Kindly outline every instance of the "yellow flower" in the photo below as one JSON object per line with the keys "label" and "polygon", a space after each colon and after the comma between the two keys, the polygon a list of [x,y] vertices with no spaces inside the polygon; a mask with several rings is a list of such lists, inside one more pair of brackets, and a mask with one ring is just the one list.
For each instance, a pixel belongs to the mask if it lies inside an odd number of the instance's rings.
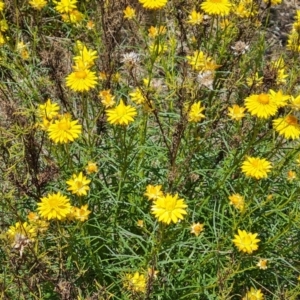
{"label": "yellow flower", "polygon": [[7,232],[6,231],[7,236],[11,242],[15,242],[16,240],[20,238],[24,239],[28,239],[32,241],[34,240],[37,234],[37,233],[34,227],[26,222],[23,223],[19,222],[18,222],[14,225],[10,226]]}
{"label": "yellow flower", "polygon": [[82,126],[77,124],[79,120],[72,121],[70,115],[68,114],[64,114],[66,115],[62,115],[60,119],[49,125],[48,132],[50,139],[51,139],[56,143],[68,143],[69,141],[73,142],[75,140],[74,139],[78,138],[81,132]]}
{"label": "yellow flower", "polygon": [[244,197],[239,194],[232,194],[232,195],[228,197],[230,201],[230,204],[236,207],[238,210],[243,211],[245,206],[245,204]]}
{"label": "yellow flower", "polygon": [[258,265],[259,269],[266,270],[268,268],[267,265],[268,260],[266,259],[260,259],[258,263],[257,262],[257,267]]}
{"label": "yellow flower", "polygon": [[90,30],[94,29],[95,25],[95,23],[91,20],[89,20],[86,25],[86,27],[89,31]]}
{"label": "yellow flower", "polygon": [[193,223],[191,226],[191,231],[189,231],[197,236],[199,236],[199,235],[204,229],[204,224],[202,224],[198,222],[199,223]]}
{"label": "yellow flower", "polygon": [[0,31],[2,32],[6,32],[8,29],[8,25],[6,20],[4,19],[0,21]]}
{"label": "yellow flower", "polygon": [[68,75],[66,79],[66,86],[75,91],[83,92],[84,91],[89,91],[90,89],[95,87],[97,83],[96,78],[97,80],[96,74],[95,76],[96,73],[85,68],[77,68],[76,66],[74,67],[75,71]]}
{"label": "yellow flower", "polygon": [[188,63],[192,66],[193,70],[200,71],[213,71],[221,66],[219,65],[218,65],[213,61],[211,57],[207,56],[201,51],[197,51],[199,50],[195,51],[194,52],[192,56],[187,56]]}
{"label": "yellow flower", "polygon": [[240,251],[250,254],[254,251],[258,249],[258,242],[260,242],[260,240],[256,238],[258,234],[257,233],[253,234],[249,232],[248,234],[245,230],[242,230],[238,229],[238,234],[234,236],[236,238],[232,240],[235,245],[238,249]]}
{"label": "yellow flower", "polygon": [[28,221],[30,222],[34,222],[38,220],[39,218],[39,217],[36,213],[32,212],[30,212],[27,217]]}
{"label": "yellow flower", "polygon": [[79,70],[79,71],[83,69],[92,67],[94,64],[94,60],[97,59],[98,55],[97,56],[97,51],[94,51],[89,49],[88,50],[86,46],[82,45],[83,46],[79,48],[79,52],[78,55],[73,58],[75,62],[77,70]]}
{"label": "yellow flower", "polygon": [[76,9],[73,10],[66,14],[62,14],[61,16],[64,22],[69,23],[77,23],[83,20],[84,18],[84,14],[83,14],[79,11]]}
{"label": "yellow flower", "polygon": [[70,200],[69,199],[58,192],[59,193],[48,194],[48,196],[41,198],[41,202],[37,204],[38,206],[37,210],[41,216],[49,220],[52,219],[56,219],[61,220],[65,218],[68,214],[70,212],[71,208]]}
{"label": "yellow flower", "polygon": [[282,92],[282,90],[280,90],[277,92],[273,91],[275,90],[270,89],[269,91],[269,95],[271,99],[277,106],[278,107],[283,107],[287,105],[287,102],[290,97],[289,95],[284,95]]}
{"label": "yellow flower", "polygon": [[291,30],[293,31],[288,35],[287,46],[286,46],[288,50],[295,51],[296,51],[300,52],[299,34],[297,30]]}
{"label": "yellow flower", "polygon": [[173,196],[169,194],[165,196],[160,197],[156,200],[155,200],[151,208],[152,212],[158,220],[164,222],[162,223],[170,224],[170,222],[177,223],[179,220],[184,218],[183,215],[187,214],[186,210],[187,206],[184,201],[184,199],[178,199],[178,193]]}
{"label": "yellow flower", "polygon": [[266,159],[262,159],[255,157],[250,157],[248,156],[242,165],[242,171],[246,176],[255,178],[257,179],[266,178],[268,173],[272,167],[270,161],[269,163]]}
{"label": "yellow flower", "polygon": [[151,26],[148,30],[148,35],[150,38],[154,38],[158,36],[158,35],[162,35],[166,33],[166,28],[165,26],[161,26],[157,27]]}
{"label": "yellow flower", "polygon": [[89,186],[87,185],[92,181],[83,176],[82,172],[81,171],[78,175],[74,174],[73,173],[72,178],[65,182],[69,185],[69,188],[67,190],[72,192],[72,194],[77,194],[75,195],[80,196],[87,195],[87,191],[89,190]]}
{"label": "yellow flower", "polygon": [[204,107],[201,107],[201,102],[199,101],[193,104],[192,105],[188,113],[188,121],[191,122],[197,122],[202,121],[200,120],[206,117],[202,114]]}
{"label": "yellow flower", "polygon": [[263,81],[263,77],[260,77],[258,73],[257,72],[254,74],[254,78],[252,75],[252,77],[248,77],[246,80],[247,85],[250,87],[258,87],[262,85]]}
{"label": "yellow flower", "polygon": [[88,218],[88,217],[91,212],[92,211],[88,210],[88,205],[86,205],[88,204],[84,205],[79,208],[75,207],[74,213],[73,211],[74,217],[75,219],[80,221],[82,222],[89,219]]}
{"label": "yellow flower", "polygon": [[163,197],[163,192],[161,190],[162,186],[160,185],[154,185],[156,186],[151,185],[147,185],[146,190],[147,191],[143,194],[149,199],[147,200],[157,200],[159,197]]}
{"label": "yellow flower", "polygon": [[251,114],[260,118],[267,118],[271,116],[275,115],[278,109],[277,103],[267,94],[258,94],[260,95],[253,94],[255,95],[251,95],[245,99],[245,105],[247,109]]}
{"label": "yellow flower", "polygon": [[198,25],[202,23],[203,21],[203,16],[204,18],[203,14],[200,13],[195,10],[193,10],[188,17],[187,23],[194,25]]}
{"label": "yellow flower", "polygon": [[231,3],[227,0],[206,0],[201,4],[201,8],[205,11],[204,12],[210,15],[216,15],[225,16],[229,14],[231,7]]}
{"label": "yellow flower", "polygon": [[264,298],[264,296],[259,288],[259,290],[257,290],[252,287],[251,287],[250,291],[247,292],[245,296],[242,300],[263,300]]}
{"label": "yellow flower", "polygon": [[130,20],[134,18],[135,18],[136,14],[135,16],[135,9],[130,6],[127,6],[125,10],[123,10],[124,16],[124,18]]}
{"label": "yellow flower", "polygon": [[287,139],[292,138],[290,139],[295,139],[299,138],[300,134],[300,126],[298,120],[295,116],[291,115],[282,118],[278,118],[274,120],[273,121],[273,126],[276,131],[281,135],[282,135]]}
{"label": "yellow flower", "polygon": [[257,5],[254,1],[250,0],[241,0],[243,1],[239,1],[238,5],[234,7],[234,8],[233,12],[238,16],[242,18],[248,18],[257,14]]}
{"label": "yellow flower", "polygon": [[245,108],[243,107],[238,106],[240,105],[233,105],[233,106],[228,108],[228,116],[233,120],[239,121],[240,120],[245,116],[245,112],[244,114]]}
{"label": "yellow flower", "polygon": [[1,13],[4,9],[5,3],[2,1],[0,1],[0,11]]}
{"label": "yellow flower", "polygon": [[42,118],[47,118],[45,119],[50,120],[57,116],[58,114],[59,107],[57,103],[51,103],[51,99],[48,99],[45,103],[38,106],[38,116]]}
{"label": "yellow flower", "polygon": [[287,179],[290,181],[292,181],[297,178],[296,173],[295,171],[289,170],[287,174]]}
{"label": "yellow flower", "polygon": [[40,10],[47,5],[47,1],[45,0],[30,0],[29,3],[34,9],[39,10]]}
{"label": "yellow flower", "polygon": [[101,102],[105,107],[106,108],[112,107],[115,103],[114,98],[115,100],[115,96],[112,95],[110,91],[110,89],[106,90],[104,90],[100,91],[98,95],[101,100]]}
{"label": "yellow flower", "polygon": [[145,275],[141,274],[138,273],[140,272],[136,272],[133,274],[126,274],[126,275],[124,279],[124,287],[128,290],[134,292],[138,292],[145,293],[146,289],[146,279]]}
{"label": "yellow flower", "polygon": [[137,226],[142,228],[144,225],[144,221],[142,220],[138,220],[137,222]]}
{"label": "yellow flower", "polygon": [[130,93],[129,94],[130,97],[132,101],[136,103],[137,104],[141,104],[147,101],[146,100],[146,99],[142,91],[140,90],[142,89],[136,88],[135,90]]}
{"label": "yellow flower", "polygon": [[52,123],[52,121],[50,121],[46,118],[43,118],[42,121],[43,122],[37,123],[37,127],[38,126],[42,129],[40,130],[47,131]]}
{"label": "yellow flower", "polygon": [[90,174],[98,172],[98,168],[96,163],[92,162],[88,162],[88,164],[86,168],[87,175],[88,174]]}
{"label": "yellow flower", "polygon": [[300,109],[300,94],[299,97],[298,95],[295,99],[292,95],[290,101],[290,105],[293,110],[299,111]]}
{"label": "yellow flower", "polygon": [[56,4],[55,8],[58,12],[63,14],[64,13],[68,13],[72,11],[72,10],[77,8],[76,7],[77,0],[63,0],[59,1],[54,1],[55,5]]}
{"label": "yellow flower", "polygon": [[140,4],[141,3],[144,8],[151,9],[158,9],[162,8],[167,4],[167,0],[139,0]]}
{"label": "yellow flower", "polygon": [[129,105],[127,107],[123,102],[123,100],[121,100],[119,105],[116,107],[112,109],[107,109],[106,112],[108,118],[108,122],[111,124],[128,125],[129,123],[134,121],[133,117],[137,115],[137,112],[135,108]]}

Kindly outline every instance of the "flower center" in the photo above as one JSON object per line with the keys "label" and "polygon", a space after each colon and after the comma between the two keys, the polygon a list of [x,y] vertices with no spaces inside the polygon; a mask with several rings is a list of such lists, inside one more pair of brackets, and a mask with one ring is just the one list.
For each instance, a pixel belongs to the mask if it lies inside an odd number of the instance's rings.
{"label": "flower center", "polygon": [[64,131],[66,131],[70,129],[69,123],[65,121],[60,121],[62,122],[59,122],[58,126],[59,130]]}
{"label": "flower center", "polygon": [[52,210],[53,209],[57,207],[57,199],[51,198],[53,199],[49,199],[48,202],[48,203]]}
{"label": "flower center", "polygon": [[287,116],[286,118],[286,122],[290,125],[297,125],[298,123],[298,121],[296,117],[289,115],[291,116]]}
{"label": "flower center", "polygon": [[75,74],[75,77],[78,79],[85,79],[87,76],[87,74],[85,70],[81,71],[77,71]]}
{"label": "flower center", "polygon": [[266,94],[260,94],[258,97],[258,102],[260,102],[262,104],[269,104],[269,96]]}

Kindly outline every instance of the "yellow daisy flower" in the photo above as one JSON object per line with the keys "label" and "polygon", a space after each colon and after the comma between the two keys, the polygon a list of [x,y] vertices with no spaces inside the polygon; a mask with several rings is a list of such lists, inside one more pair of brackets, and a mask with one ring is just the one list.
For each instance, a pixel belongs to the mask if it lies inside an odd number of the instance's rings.
{"label": "yellow daisy flower", "polygon": [[276,131],[281,135],[282,135],[287,139],[292,138],[290,139],[295,139],[299,138],[300,134],[300,126],[298,120],[295,116],[291,115],[282,118],[278,118],[274,120],[273,121],[273,126]]}
{"label": "yellow daisy flower", "polygon": [[225,16],[229,14],[232,4],[227,0],[206,0],[201,4],[201,8],[205,11],[204,12],[210,15],[216,15]]}
{"label": "yellow daisy flower", "polygon": [[266,270],[268,268],[267,265],[268,260],[266,259],[260,259],[258,263],[257,262],[257,267],[258,265],[259,269]]}
{"label": "yellow daisy flower", "polygon": [[84,14],[79,11],[76,9],[73,10],[66,14],[62,14],[61,16],[64,22],[67,23],[74,23],[74,24],[78,23],[84,19]]}
{"label": "yellow daisy flower", "polygon": [[267,118],[271,116],[275,115],[278,109],[277,103],[274,100],[270,95],[266,94],[261,94],[257,95],[255,94],[250,96],[245,99],[245,105],[250,114],[256,116],[260,118]]}
{"label": "yellow daisy flower", "polygon": [[125,10],[123,10],[125,20],[126,19],[131,20],[131,19],[135,18],[136,14],[135,13],[135,9],[130,6],[127,6]]}
{"label": "yellow daisy flower", "polygon": [[79,208],[75,207],[74,213],[73,211],[74,217],[75,219],[80,221],[82,222],[88,220],[88,217],[91,212],[92,211],[88,210],[88,205],[86,205],[88,204],[84,205]]}
{"label": "yellow daisy flower", "polygon": [[28,2],[34,9],[39,10],[40,10],[47,5],[47,1],[45,0],[31,0]]}
{"label": "yellow daisy flower", "polygon": [[131,100],[137,104],[141,104],[145,102],[146,102],[146,98],[144,96],[143,91],[142,93],[141,89],[137,88],[135,90],[130,93],[129,94]]}
{"label": "yellow daisy flower", "polygon": [[288,181],[292,181],[296,179],[297,177],[296,172],[291,170],[290,169],[287,173],[287,179]]}
{"label": "yellow daisy flower", "polygon": [[58,104],[54,103],[51,102],[51,99],[48,99],[45,103],[38,106],[38,116],[45,119],[50,120],[57,116],[58,114],[59,108]]}
{"label": "yellow daisy flower", "polygon": [[143,194],[149,199],[147,200],[156,200],[160,197],[163,197],[163,193],[161,189],[162,187],[162,185],[154,185],[156,186],[151,185],[147,185],[146,190],[147,191]]}
{"label": "yellow daisy flower", "polygon": [[186,210],[187,206],[184,201],[184,199],[178,199],[178,193],[173,196],[169,194],[165,196],[160,197],[156,200],[155,200],[152,206],[151,210],[152,212],[158,220],[169,225],[171,221],[176,224],[179,220],[184,218],[183,215],[187,214]]}
{"label": "yellow daisy flower", "polygon": [[199,236],[199,235],[204,229],[204,224],[202,224],[198,222],[199,223],[193,223],[191,226],[191,230],[190,232],[194,234],[196,235],[194,236]]}
{"label": "yellow daisy flower", "polygon": [[126,275],[124,279],[124,287],[128,290],[134,292],[138,292],[145,293],[146,289],[146,279],[145,275],[141,274],[138,273],[140,272],[136,272],[133,274],[126,274]]}
{"label": "yellow daisy flower", "polygon": [[244,197],[239,194],[232,194],[232,195],[228,197],[230,201],[230,204],[234,206],[237,209],[241,211],[243,211],[245,206],[245,204]]}
{"label": "yellow daisy flower", "polygon": [[250,291],[247,292],[245,296],[245,297],[242,298],[242,300],[263,300],[264,298],[264,296],[259,288],[259,290],[257,290],[252,287],[251,287]]}
{"label": "yellow daisy flower", "polygon": [[273,91],[275,90],[270,89],[269,91],[269,95],[272,101],[276,103],[277,107],[283,107],[287,105],[287,101],[291,98],[290,97],[289,95],[284,95],[281,89],[277,92]]}
{"label": "yellow daisy flower", "polygon": [[75,140],[74,139],[78,138],[81,132],[82,126],[77,124],[79,120],[72,121],[70,115],[68,114],[64,114],[57,120],[53,123],[49,125],[48,130],[49,138],[53,140],[56,143],[65,143],[72,142]]}
{"label": "yellow daisy flower", "polygon": [[249,155],[243,163],[241,168],[243,173],[245,173],[246,176],[255,178],[257,179],[266,178],[268,173],[272,167],[270,161],[269,163],[266,159],[262,159],[255,157],[249,157]]}
{"label": "yellow daisy flower", "polygon": [[159,9],[163,8],[167,3],[167,0],[139,0],[139,1],[142,5],[144,8],[151,9]]}
{"label": "yellow daisy flower", "polygon": [[202,121],[200,120],[206,117],[202,114],[202,113],[205,108],[203,107],[201,107],[201,102],[199,101],[194,103],[193,103],[188,113],[188,121],[191,122],[197,122]]}
{"label": "yellow daisy flower", "polygon": [[79,48],[79,54],[77,55],[73,58],[76,64],[76,66],[78,70],[91,67],[94,65],[94,61],[98,58],[97,51],[87,49],[87,47],[83,45],[80,47]]}
{"label": "yellow daisy flower", "polygon": [[98,95],[101,100],[101,102],[105,107],[106,108],[112,107],[115,103],[115,96],[112,95],[110,91],[110,89],[106,90],[104,90],[100,91]]}
{"label": "yellow daisy flower", "polygon": [[228,116],[233,120],[239,121],[240,120],[245,116],[245,112],[244,114],[245,108],[243,107],[238,106],[240,105],[233,105],[233,106],[228,108]]}
{"label": "yellow daisy flower", "polygon": [[238,249],[240,251],[250,254],[254,251],[258,249],[258,242],[260,242],[260,240],[256,238],[258,234],[257,233],[253,234],[249,232],[248,234],[245,230],[242,230],[238,229],[238,234],[234,236],[233,242]]}
{"label": "yellow daisy flower", "polygon": [[96,163],[92,162],[88,162],[88,164],[86,168],[87,175],[88,174],[90,174],[98,172],[98,168]]}
{"label": "yellow daisy flower", "polygon": [[299,111],[300,109],[300,95],[294,98],[292,95],[290,101],[290,105],[293,110]]}
{"label": "yellow daisy flower", "polygon": [[37,204],[38,206],[37,210],[42,217],[48,219],[48,220],[53,219],[63,220],[69,213],[71,209],[71,205],[69,199],[58,192],[59,193],[48,194],[48,196],[41,198],[41,202]]}
{"label": "yellow daisy flower", "polygon": [[77,91],[81,92],[85,91],[89,91],[90,89],[95,87],[97,83],[96,78],[97,80],[96,73],[85,68],[78,68],[75,65],[74,69],[76,70],[67,76],[66,81],[66,86],[70,88],[72,90],[76,92]]}
{"label": "yellow daisy flower", "polygon": [[123,100],[121,100],[119,105],[116,107],[112,109],[107,109],[106,111],[107,117],[108,122],[111,124],[128,125],[129,123],[134,121],[133,117],[137,115],[137,112],[135,108],[129,105],[127,107],[123,102]]}
{"label": "yellow daisy flower", "polygon": [[62,0],[60,1],[52,1],[56,4],[55,8],[58,12],[63,14],[64,13],[68,13],[72,11],[72,10],[77,8],[76,7],[77,0]]}
{"label": "yellow daisy flower", "polygon": [[14,225],[10,226],[6,234],[10,241],[13,242],[17,240],[20,237],[28,239],[32,241],[34,240],[37,234],[37,233],[34,227],[26,222],[22,223],[20,222],[18,222]]}
{"label": "yellow daisy flower", "polygon": [[191,24],[192,25],[198,25],[202,23],[203,21],[203,19],[204,15],[200,13],[195,10],[191,11],[191,12],[188,17],[187,23]]}
{"label": "yellow daisy flower", "polygon": [[80,196],[87,195],[87,191],[89,190],[89,186],[87,185],[92,181],[83,176],[82,172],[81,171],[78,175],[74,174],[73,173],[72,178],[65,182],[69,185],[69,188],[67,190],[72,192],[72,194],[77,194],[75,195]]}
{"label": "yellow daisy flower", "polygon": [[5,3],[2,1],[0,1],[0,11],[1,13],[4,9]]}

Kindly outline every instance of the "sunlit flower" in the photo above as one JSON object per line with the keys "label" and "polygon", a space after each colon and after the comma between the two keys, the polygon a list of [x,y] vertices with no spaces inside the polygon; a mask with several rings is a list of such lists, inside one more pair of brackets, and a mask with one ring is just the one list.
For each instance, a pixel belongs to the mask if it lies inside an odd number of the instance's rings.
{"label": "sunlit flower", "polygon": [[141,274],[138,273],[140,272],[136,272],[133,274],[126,274],[126,275],[124,279],[124,287],[128,290],[134,292],[138,292],[145,293],[146,289],[146,279],[145,275]]}
{"label": "sunlit flower", "polygon": [[149,200],[156,200],[160,197],[163,197],[162,186],[160,185],[152,185],[148,184],[146,188],[146,192],[144,194],[148,199]]}
{"label": "sunlit flower", "polygon": [[188,17],[187,23],[194,25],[198,25],[202,23],[203,21],[203,14],[200,13],[195,10],[191,11],[191,12]]}
{"label": "sunlit flower", "polygon": [[201,7],[204,11],[206,13],[210,15],[216,15],[225,16],[229,14],[231,7],[231,3],[227,0],[207,0],[201,3]]}
{"label": "sunlit flower", "polygon": [[242,171],[246,176],[255,178],[257,179],[266,178],[268,173],[272,167],[270,161],[269,163],[266,159],[262,159],[255,157],[250,157],[248,156],[242,165]]}
{"label": "sunlit flower", "polygon": [[4,10],[5,4],[3,1],[0,1],[0,12],[2,12]]}
{"label": "sunlit flower", "polygon": [[272,101],[276,103],[277,107],[283,107],[287,105],[287,101],[291,98],[290,97],[289,95],[284,95],[282,92],[282,90],[280,90],[277,92],[273,91],[275,90],[270,89],[269,91],[269,95]]}
{"label": "sunlit flower", "polygon": [[266,270],[268,268],[267,265],[268,260],[266,259],[260,259],[258,263],[257,262],[257,267],[258,265],[259,269]]}
{"label": "sunlit flower", "polygon": [[81,68],[83,69],[78,69],[73,72],[67,76],[66,81],[66,86],[70,88],[71,90],[76,91],[82,92],[85,91],[89,91],[90,89],[95,87],[97,83],[96,78],[97,80],[96,73],[85,68]]}
{"label": "sunlit flower", "polygon": [[123,103],[122,99],[119,104],[119,105],[114,108],[106,110],[107,118],[109,119],[107,119],[110,124],[125,125],[127,125],[135,120],[133,117],[137,115],[137,112],[135,108],[129,105],[127,106]]}
{"label": "sunlit flower", "polygon": [[78,138],[81,132],[82,126],[78,124],[78,120],[72,121],[70,115],[68,114],[63,114],[59,119],[54,121],[55,122],[49,125],[48,131],[49,137],[56,143],[65,143],[72,142],[75,140],[74,139]]}
{"label": "sunlit flower", "polygon": [[88,164],[86,168],[87,175],[88,174],[90,174],[98,172],[98,168],[96,163],[92,162],[88,162]]}
{"label": "sunlit flower", "polygon": [[187,206],[184,201],[184,199],[178,199],[178,193],[173,196],[170,194],[166,194],[166,196],[159,197],[158,199],[154,201],[151,210],[152,212],[158,220],[169,225],[171,221],[176,224],[179,220],[179,219],[183,219],[185,217],[183,215],[187,214],[186,210]]}
{"label": "sunlit flower", "polygon": [[144,225],[144,221],[142,220],[138,220],[137,222],[137,226],[142,228]]}
{"label": "sunlit flower", "polygon": [[38,106],[38,116],[42,118],[47,118],[45,119],[50,120],[52,119],[58,115],[59,107],[57,103],[52,103],[50,98],[45,103]]}
{"label": "sunlit flower", "polygon": [[87,204],[80,207],[81,208],[75,207],[74,209],[74,213],[73,211],[74,217],[75,219],[80,221],[82,222],[88,220],[88,217],[91,212],[92,211],[88,210],[88,206]]}
{"label": "sunlit flower", "polygon": [[139,0],[139,1],[142,5],[144,8],[151,9],[159,9],[163,8],[167,3],[167,0]]}
{"label": "sunlit flower", "polygon": [[288,115],[288,116],[280,118],[273,120],[273,126],[276,131],[281,135],[282,135],[287,139],[295,139],[299,138],[300,134],[300,127],[298,119],[294,116],[292,115]]}
{"label": "sunlit flower", "polygon": [[47,1],[45,0],[31,0],[28,2],[34,9],[39,10],[40,10],[47,5]]}
{"label": "sunlit flower", "polygon": [[112,95],[110,91],[110,89],[106,90],[104,90],[100,91],[98,95],[101,100],[101,102],[105,107],[106,108],[113,107],[111,106],[115,105],[115,96]]}
{"label": "sunlit flower", "polygon": [[262,85],[263,81],[263,77],[258,74],[258,72],[256,72],[253,77],[248,77],[246,78],[246,82],[249,87],[258,87]]}
{"label": "sunlit flower", "polygon": [[201,71],[213,71],[220,67],[220,65],[217,65],[212,59],[212,58],[206,55],[201,51],[197,51],[199,50],[195,51],[194,52],[192,56],[187,56],[188,63],[191,65],[194,70]]}
{"label": "sunlit flower", "polygon": [[124,16],[124,18],[130,20],[134,18],[135,18],[136,14],[135,16],[135,9],[130,6],[127,6],[125,10],[123,10]]}
{"label": "sunlit flower", "polygon": [[249,232],[248,234],[245,230],[242,230],[238,229],[238,234],[234,236],[233,242],[238,249],[240,251],[250,254],[254,251],[258,249],[258,242],[260,242],[260,240],[256,238],[258,234],[257,233],[253,234]]}
{"label": "sunlit flower", "polygon": [[69,23],[77,23],[83,20],[85,15],[76,9],[75,9],[66,14],[62,14],[61,16],[64,22]]}
{"label": "sunlit flower", "polygon": [[291,170],[290,169],[287,173],[287,179],[290,181],[292,181],[296,179],[297,177],[296,172]]}
{"label": "sunlit flower", "polygon": [[188,121],[191,122],[197,122],[201,121],[201,120],[206,117],[201,113],[203,112],[205,108],[203,107],[201,107],[201,102],[199,101],[192,104],[188,113]]}
{"label": "sunlit flower", "polygon": [[300,109],[300,95],[298,95],[298,96],[294,98],[295,97],[291,96],[290,101],[290,105],[293,110],[299,111]]}
{"label": "sunlit flower", "polygon": [[2,32],[6,32],[8,29],[8,25],[6,20],[4,19],[3,18],[0,22],[0,31]]}
{"label": "sunlit flower", "polygon": [[55,5],[56,4],[55,8],[58,12],[62,14],[64,13],[68,13],[77,8],[76,7],[77,0],[61,0],[59,1],[54,1]]}
{"label": "sunlit flower", "polygon": [[240,120],[245,116],[245,112],[244,114],[245,108],[243,107],[238,106],[240,105],[233,105],[233,106],[228,108],[228,116],[233,120],[239,121]]}
{"label": "sunlit flower", "polygon": [[237,209],[241,211],[243,211],[245,206],[245,204],[244,197],[239,194],[232,194],[232,195],[228,197],[230,201],[230,204],[234,206]]}
{"label": "sunlit flower", "polygon": [[288,33],[287,45],[288,46],[286,46],[288,50],[300,52],[300,48],[299,35],[298,31],[294,30],[293,29],[289,35]]}
{"label": "sunlit flower", "polygon": [[83,46],[79,48],[79,53],[73,58],[76,64],[75,68],[74,66],[75,71],[79,71],[84,69],[92,67],[94,65],[94,61],[96,60],[98,56],[97,51],[96,51],[89,49],[84,45],[81,45]]}
{"label": "sunlit flower", "polygon": [[135,90],[130,93],[129,94],[131,100],[137,104],[141,104],[145,102],[146,102],[146,98],[143,93],[141,89],[140,88],[136,88]]}
{"label": "sunlit flower", "polygon": [[41,198],[41,202],[37,204],[38,206],[37,210],[41,216],[49,220],[52,219],[56,219],[61,220],[65,218],[68,214],[70,212],[71,206],[70,201],[69,199],[58,192],[59,193],[48,194],[48,196]]}
{"label": "sunlit flower", "polygon": [[252,95],[251,95],[245,99],[245,105],[250,114],[256,116],[260,118],[267,118],[276,114],[278,108],[277,104],[270,95],[266,94],[260,94],[256,95],[254,94]]}
{"label": "sunlit flower", "polygon": [[252,287],[251,287],[250,291],[247,292],[245,296],[245,297],[242,298],[242,300],[262,300],[264,299],[264,295],[262,293],[260,289],[257,290]]}
{"label": "sunlit flower", "polygon": [[95,27],[95,23],[91,20],[89,20],[86,25],[86,28],[89,30],[93,30]]}
{"label": "sunlit flower", "polygon": [[252,0],[240,0],[236,6],[234,6],[233,12],[238,16],[241,18],[248,18],[257,14],[257,4]]}
{"label": "sunlit flower", "polygon": [[33,240],[34,240],[37,234],[37,233],[34,227],[26,222],[22,223],[20,222],[18,222],[14,225],[10,226],[7,232],[6,231],[7,236],[11,242],[13,242],[20,236],[21,236],[32,241]]}
{"label": "sunlit flower", "polygon": [[84,176],[82,172],[81,171],[78,175],[74,174],[73,173],[72,178],[65,182],[69,185],[68,191],[71,191],[72,194],[76,194],[78,196],[83,196],[87,195],[87,191],[90,189],[88,185],[91,181]]}
{"label": "sunlit flower", "polygon": [[166,27],[164,26],[155,27],[157,26],[151,26],[148,30],[148,34],[150,38],[154,38],[158,36],[158,35],[162,35],[166,33]]}
{"label": "sunlit flower", "polygon": [[199,223],[193,223],[191,226],[191,230],[190,232],[194,234],[196,235],[194,236],[199,236],[199,235],[204,229],[204,224],[202,224],[198,222]]}

